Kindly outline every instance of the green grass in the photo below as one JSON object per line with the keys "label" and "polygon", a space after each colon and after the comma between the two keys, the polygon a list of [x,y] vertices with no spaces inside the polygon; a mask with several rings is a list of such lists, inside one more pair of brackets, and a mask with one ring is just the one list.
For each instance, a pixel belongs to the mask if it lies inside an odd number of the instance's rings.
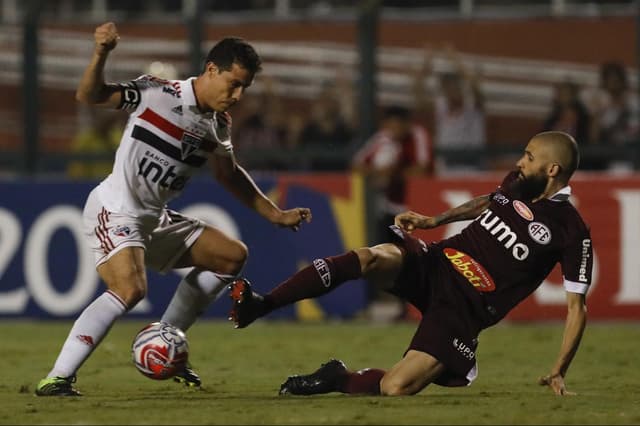
{"label": "green grass", "polygon": [[415,324],[373,325],[359,322],[311,324],[261,321],[244,330],[235,330],[226,322],[204,322],[196,324],[189,332],[192,363],[203,379],[202,390],[186,389],[171,381],[151,381],[137,372],[130,361],[129,352],[132,335],[145,324],[139,321],[119,321],[79,373],[77,387],[86,395],[80,398],[39,398],[32,395],[35,385],[50,369],[70,327],[70,322],[2,321],[0,327],[3,343],[1,351],[6,367],[0,385],[0,424],[11,424],[640,424],[640,370],[637,365],[640,337],[639,324],[590,324],[567,378],[568,389],[579,393],[573,397],[557,397],[548,389],[535,384],[538,376],[547,373],[555,359],[561,340],[562,324],[498,326],[482,333],[478,355],[480,376],[470,388],[429,387],[416,396],[399,398],[355,396],[332,394],[310,397],[278,397],[279,386],[289,374],[310,372],[331,357],[341,358],[351,368],[377,367],[388,368],[400,358],[414,331]]}

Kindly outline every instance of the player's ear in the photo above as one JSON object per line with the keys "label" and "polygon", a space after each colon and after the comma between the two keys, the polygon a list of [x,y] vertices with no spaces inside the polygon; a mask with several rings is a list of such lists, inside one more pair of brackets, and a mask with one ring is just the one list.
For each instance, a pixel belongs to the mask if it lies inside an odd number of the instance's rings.
{"label": "player's ear", "polygon": [[217,74],[218,72],[218,67],[213,62],[209,61],[206,65],[206,72],[210,74]]}
{"label": "player's ear", "polygon": [[562,167],[560,164],[556,163],[552,163],[549,168],[548,171],[549,176],[554,177],[556,177],[560,175],[562,171]]}

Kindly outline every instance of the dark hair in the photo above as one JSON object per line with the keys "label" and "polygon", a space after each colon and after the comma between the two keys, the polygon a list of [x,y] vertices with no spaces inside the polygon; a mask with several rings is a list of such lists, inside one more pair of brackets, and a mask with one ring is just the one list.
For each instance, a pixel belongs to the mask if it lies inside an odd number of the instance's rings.
{"label": "dark hair", "polygon": [[213,46],[206,58],[204,69],[206,69],[206,64],[210,62],[214,63],[220,71],[227,71],[231,70],[233,64],[236,63],[254,75],[261,70],[261,59],[253,47],[243,39],[238,37],[226,37]]}

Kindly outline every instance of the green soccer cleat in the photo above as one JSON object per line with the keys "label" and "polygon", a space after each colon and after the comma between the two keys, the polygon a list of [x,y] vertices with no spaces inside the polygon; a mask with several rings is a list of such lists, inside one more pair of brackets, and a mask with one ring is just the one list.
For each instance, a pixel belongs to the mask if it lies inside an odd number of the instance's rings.
{"label": "green soccer cleat", "polygon": [[70,377],[53,377],[42,379],[38,384],[35,391],[35,396],[82,396],[82,394],[72,386],[76,379],[75,375]]}
{"label": "green soccer cleat", "polygon": [[177,374],[173,378],[175,382],[181,383],[188,387],[201,387],[201,380],[197,373],[188,365],[183,371]]}

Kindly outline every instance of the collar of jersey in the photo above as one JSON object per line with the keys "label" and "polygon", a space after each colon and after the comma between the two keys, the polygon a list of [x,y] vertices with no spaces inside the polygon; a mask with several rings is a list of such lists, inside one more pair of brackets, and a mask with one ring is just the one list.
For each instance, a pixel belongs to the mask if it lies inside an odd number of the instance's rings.
{"label": "collar of jersey", "polygon": [[569,198],[571,194],[571,187],[568,185],[558,191],[550,197],[548,198],[552,201],[556,201],[558,202],[563,201],[567,201]]}
{"label": "collar of jersey", "polygon": [[201,116],[205,118],[213,118],[213,112],[202,113],[197,106],[195,94],[193,86],[193,81],[197,77],[192,77],[185,80],[181,82],[181,89],[183,105],[185,107],[192,112]]}

